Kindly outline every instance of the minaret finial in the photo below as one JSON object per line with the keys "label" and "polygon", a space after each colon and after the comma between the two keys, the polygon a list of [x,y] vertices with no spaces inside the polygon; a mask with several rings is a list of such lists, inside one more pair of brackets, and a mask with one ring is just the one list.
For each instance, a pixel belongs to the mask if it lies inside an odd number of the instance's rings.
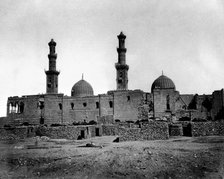
{"label": "minaret finial", "polygon": [[162,71],[162,77],[163,75],[163,69]]}
{"label": "minaret finial", "polygon": [[84,74],[82,72],[82,81],[84,78]]}

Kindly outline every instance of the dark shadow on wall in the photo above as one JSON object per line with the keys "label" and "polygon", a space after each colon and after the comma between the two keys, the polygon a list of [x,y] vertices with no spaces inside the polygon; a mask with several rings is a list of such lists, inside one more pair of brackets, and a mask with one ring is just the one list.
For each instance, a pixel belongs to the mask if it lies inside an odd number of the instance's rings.
{"label": "dark shadow on wall", "polygon": [[187,136],[191,137],[192,135],[192,125],[190,123],[185,126],[183,126],[183,136]]}

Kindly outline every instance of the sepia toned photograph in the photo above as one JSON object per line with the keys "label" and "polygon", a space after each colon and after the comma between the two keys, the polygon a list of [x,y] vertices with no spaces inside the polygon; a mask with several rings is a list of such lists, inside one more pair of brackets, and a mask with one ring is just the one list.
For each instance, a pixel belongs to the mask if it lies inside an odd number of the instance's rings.
{"label": "sepia toned photograph", "polygon": [[0,0],[0,7],[0,84],[0,179],[147,179],[224,179],[224,0],[71,0]]}

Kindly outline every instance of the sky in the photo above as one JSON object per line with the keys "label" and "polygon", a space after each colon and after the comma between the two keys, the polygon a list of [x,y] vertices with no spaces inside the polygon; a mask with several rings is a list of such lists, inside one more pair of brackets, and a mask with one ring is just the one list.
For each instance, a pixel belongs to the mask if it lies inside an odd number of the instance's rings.
{"label": "sky", "polygon": [[127,54],[126,61],[129,66],[128,76],[129,80],[129,90],[140,89],[150,93],[152,82],[163,73],[174,81],[178,91],[182,94],[211,94],[215,90],[224,89],[224,0],[119,0],[34,0],[30,1],[24,0],[0,0],[0,68],[0,85],[0,116],[6,116],[7,97],[12,96],[32,95],[46,93],[46,76],[44,70],[48,70],[48,56],[49,50],[48,43],[52,38],[57,42],[56,51],[58,55],[57,62],[57,68],[60,72],[59,79],[59,92],[70,96],[72,86],[80,80],[84,72],[84,79],[92,85],[95,95],[105,93],[110,90],[116,89],[116,73],[114,65],[118,59],[116,49],[118,45],[117,35],[122,31],[127,36],[126,41]]}

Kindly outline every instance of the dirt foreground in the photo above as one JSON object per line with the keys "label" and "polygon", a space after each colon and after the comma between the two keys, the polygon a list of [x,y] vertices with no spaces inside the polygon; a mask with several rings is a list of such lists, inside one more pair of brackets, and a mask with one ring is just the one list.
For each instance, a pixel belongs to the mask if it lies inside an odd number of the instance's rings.
{"label": "dirt foreground", "polygon": [[[150,178],[159,179],[168,178],[190,178],[203,178],[220,179],[224,178],[224,137],[209,137],[189,138],[185,137],[173,138],[168,140],[124,142],[116,143],[111,142],[117,137],[108,136],[104,137],[99,137],[83,140],[49,139],[45,137],[39,138],[30,138],[22,141],[4,140],[0,140],[0,178],[86,178],[98,178]],[[85,144],[90,144],[93,142],[88,148]]]}

